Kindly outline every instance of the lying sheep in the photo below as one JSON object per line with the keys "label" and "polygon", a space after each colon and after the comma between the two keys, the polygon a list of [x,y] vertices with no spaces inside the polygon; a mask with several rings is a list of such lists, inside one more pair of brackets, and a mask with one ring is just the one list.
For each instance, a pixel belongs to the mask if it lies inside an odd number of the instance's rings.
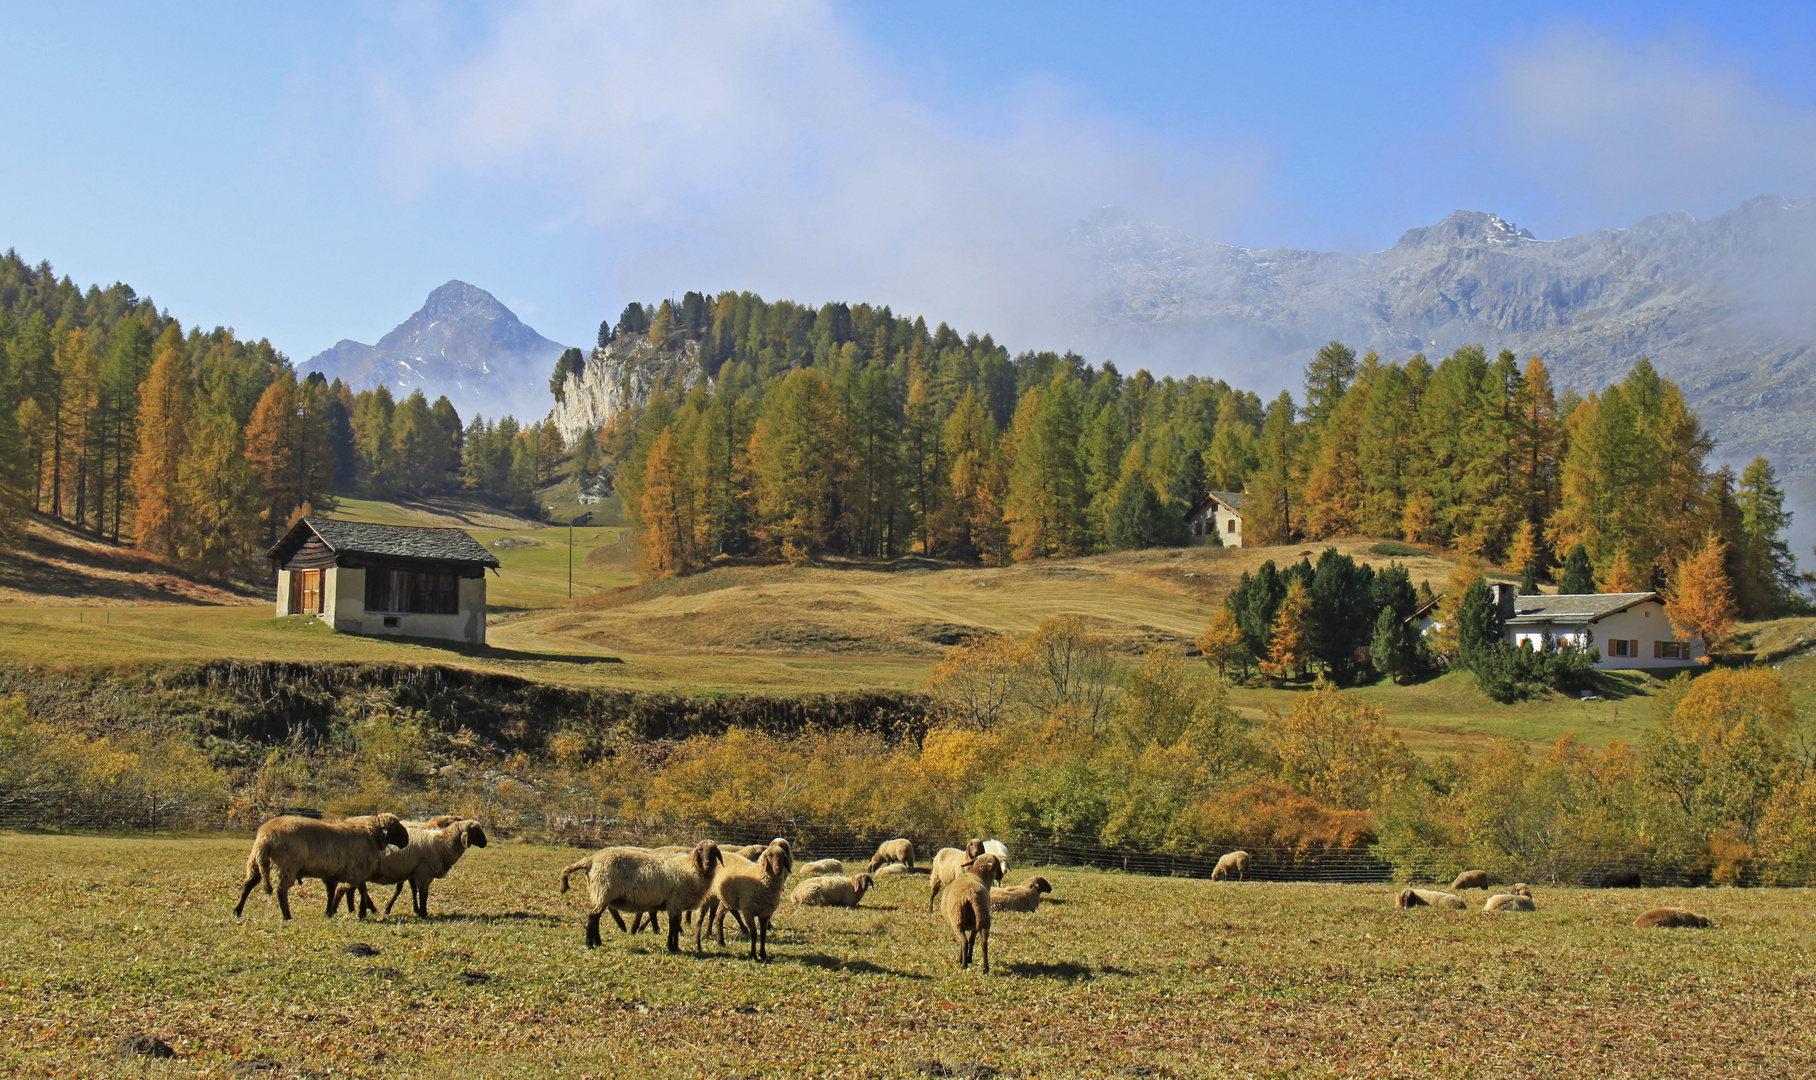
{"label": "lying sheep", "polygon": [[942,887],[954,880],[978,857],[983,854],[982,840],[971,839],[963,850],[955,848],[941,848],[935,854],[930,871],[930,892],[928,910],[933,910],[934,902]]}
{"label": "lying sheep", "polygon": [[[405,884],[410,885],[413,895],[412,911],[419,917],[428,917],[427,900],[431,881],[446,876],[470,846],[485,847],[489,841],[479,821],[448,818],[441,827],[406,827],[411,841],[407,847],[387,849],[381,856],[376,871],[367,883],[397,886],[384,911],[384,915],[389,915]],[[358,887],[360,914],[377,911],[370,898],[365,883]],[[351,886],[347,886],[348,906],[352,909]],[[437,817],[430,822],[445,820]]]}
{"label": "lying sheep", "polygon": [[967,969],[972,962],[974,947],[981,937],[983,972],[989,973],[989,938],[991,923],[990,882],[1001,878],[1001,872],[994,855],[980,854],[972,860],[950,885],[940,903],[941,914],[953,932],[958,945],[958,964],[961,969]]}
{"label": "lying sheep", "polygon": [[876,873],[878,868],[890,864],[900,864],[906,869],[913,869],[915,865],[915,852],[913,843],[905,838],[896,838],[882,843],[878,847],[867,868],[868,872]]}
{"label": "lying sheep", "polygon": [[990,890],[990,907],[992,911],[1031,912],[1036,910],[1043,894],[1052,893],[1052,885],[1042,877],[1035,876],[1017,887],[995,887]]}
{"label": "lying sheep", "polygon": [[897,862],[884,865],[874,871],[874,876],[879,877],[903,874],[911,872],[911,868],[905,864]]}
{"label": "lying sheep", "polygon": [[768,962],[767,940],[775,911],[779,908],[786,879],[792,867],[792,853],[784,841],[773,842],[754,864],[728,859],[716,875],[695,926],[697,951],[704,930],[710,921],[722,946],[724,915],[728,912],[739,916],[750,941],[750,957],[760,962]]}
{"label": "lying sheep", "polygon": [[1450,889],[1454,892],[1474,888],[1487,889],[1489,885],[1489,877],[1486,871],[1478,870],[1469,870],[1459,874],[1451,884]]}
{"label": "lying sheep", "polygon": [[1485,901],[1483,912],[1508,911],[1536,911],[1535,905],[1529,894],[1521,893],[1510,893],[1491,896]]}
{"label": "lying sheep", "polygon": [[1223,855],[1218,861],[1212,873],[1212,880],[1227,880],[1232,873],[1236,874],[1239,881],[1245,881],[1251,857],[1246,851],[1235,851]]}
{"label": "lying sheep", "polygon": [[805,877],[811,877],[841,874],[844,868],[841,860],[833,858],[826,858],[807,864],[798,868],[798,872]]}
{"label": "lying sheep", "polygon": [[638,848],[618,847],[604,849],[563,869],[559,892],[567,893],[569,874],[586,869],[592,907],[588,914],[586,945],[590,948],[600,946],[599,922],[608,909],[667,911],[669,918],[667,945],[669,952],[678,952],[682,913],[701,905],[723,860],[719,848],[710,841],[701,841],[688,855],[662,855]]}
{"label": "lying sheep", "polygon": [[1007,848],[1000,840],[988,839],[983,842],[983,852],[992,855],[997,859],[1001,874],[1006,875],[1011,870],[1010,856]]}
{"label": "lying sheep", "polygon": [[809,906],[827,906],[858,907],[865,893],[873,886],[873,878],[867,873],[860,873],[851,877],[835,876],[813,876],[799,883],[789,897],[794,903]]}
{"label": "lying sheep", "polygon": [[1400,909],[1409,909],[1422,906],[1453,910],[1464,910],[1467,904],[1461,897],[1450,893],[1412,888],[1408,888],[1401,891],[1396,898],[1396,907]]}
{"label": "lying sheep", "polygon": [[1639,872],[1628,870],[1626,871],[1612,871],[1604,875],[1601,881],[1601,888],[1643,888],[1643,881]]}
{"label": "lying sheep", "polygon": [[341,822],[325,822],[303,817],[281,816],[264,823],[257,833],[247,860],[241,896],[233,911],[240,918],[250,892],[262,881],[268,894],[274,889],[273,874],[277,874],[276,891],[283,919],[291,920],[288,892],[303,877],[321,878],[327,895],[325,915],[332,918],[339,899],[336,891],[341,882],[361,887],[374,873],[387,844],[403,848],[410,844],[409,833],[395,815],[385,813]]}
{"label": "lying sheep", "polygon": [[1685,909],[1670,907],[1662,907],[1647,911],[1638,917],[1633,925],[1637,928],[1705,928],[1711,926],[1710,919]]}

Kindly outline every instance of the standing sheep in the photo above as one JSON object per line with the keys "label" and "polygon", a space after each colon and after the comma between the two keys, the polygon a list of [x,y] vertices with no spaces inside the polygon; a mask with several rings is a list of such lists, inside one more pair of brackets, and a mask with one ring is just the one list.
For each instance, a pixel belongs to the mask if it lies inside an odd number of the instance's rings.
{"label": "standing sheep", "polygon": [[641,849],[624,847],[606,848],[563,869],[559,892],[567,893],[569,874],[586,869],[591,902],[586,933],[586,945],[590,948],[600,946],[599,922],[608,909],[667,911],[669,918],[667,945],[669,952],[678,952],[682,913],[698,906],[705,897],[723,858],[718,847],[710,841],[702,841],[687,855],[661,855]]}
{"label": "standing sheep", "polygon": [[1410,888],[1401,891],[1396,898],[1396,908],[1401,909],[1409,909],[1421,906],[1428,906],[1441,909],[1462,910],[1466,909],[1466,902],[1459,896],[1450,893]]}
{"label": "standing sheep", "polygon": [[1233,872],[1240,881],[1245,881],[1251,858],[1247,851],[1235,851],[1223,855],[1218,861],[1212,873],[1212,880],[1227,880]]}
{"label": "standing sheep", "polygon": [[989,938],[991,925],[990,880],[1000,880],[1001,874],[993,855],[981,854],[971,861],[946,891],[940,902],[940,909],[958,944],[958,964],[961,969],[968,969],[972,961],[974,947],[981,937],[983,973],[989,974]]}
{"label": "standing sheep", "polygon": [[[489,843],[482,826],[477,820],[450,819],[439,828],[407,827],[410,839],[408,847],[387,849],[381,856],[376,870],[368,883],[397,886],[384,911],[384,915],[389,915],[405,884],[410,885],[413,895],[412,909],[418,917],[428,918],[427,901],[431,882],[446,876],[470,846],[485,847]],[[360,914],[376,910],[363,883],[358,889]]]}
{"label": "standing sheep", "polygon": [[1705,928],[1711,925],[1708,918],[1682,908],[1664,907],[1650,910],[1639,916],[1635,921],[1634,926],[1641,929],[1654,928]]}
{"label": "standing sheep", "polygon": [[983,842],[983,853],[993,855],[998,861],[1000,873],[1005,876],[1011,869],[1010,855],[1006,846],[1001,841],[994,839],[988,839]]}
{"label": "standing sheep", "polygon": [[276,891],[283,919],[291,920],[288,892],[301,877],[321,878],[327,895],[326,915],[331,918],[339,901],[337,889],[342,882],[361,887],[373,875],[387,843],[402,848],[410,843],[409,833],[395,815],[384,813],[365,818],[339,822],[324,822],[302,817],[280,816],[264,823],[258,831],[247,860],[241,896],[233,911],[240,918],[250,892],[262,881],[268,894],[274,889],[273,874],[277,874]]}
{"label": "standing sheep", "polygon": [[875,874],[879,867],[890,864],[901,864],[912,870],[915,865],[915,852],[913,843],[905,838],[896,838],[882,843],[878,847],[867,868],[868,872]]}
{"label": "standing sheep", "polygon": [[1486,871],[1480,870],[1469,870],[1459,874],[1449,888],[1454,892],[1470,889],[1478,888],[1486,890],[1489,885],[1489,877]]}
{"label": "standing sheep", "polygon": [[1021,885],[1012,887],[995,887],[990,890],[990,907],[992,911],[1031,912],[1036,910],[1043,894],[1052,893],[1052,885],[1042,877],[1036,876]]}
{"label": "standing sheep", "polygon": [[1643,882],[1640,872],[1628,870],[1625,871],[1612,871],[1604,875],[1601,881],[1601,888],[1643,888]]}
{"label": "standing sheep", "polygon": [[753,866],[727,861],[715,878],[695,925],[697,948],[710,919],[723,946],[723,919],[726,912],[740,917],[750,942],[750,957],[761,962],[768,962],[767,940],[775,911],[779,908],[785,882],[792,867],[792,854],[785,841],[777,841],[770,845]]}
{"label": "standing sheep", "polygon": [[868,873],[860,873],[852,877],[832,876],[817,876],[808,878],[796,886],[790,897],[794,903],[809,906],[827,906],[858,907],[865,893],[872,887],[873,879]]}
{"label": "standing sheep", "polygon": [[[942,848],[935,853],[930,874],[930,892],[928,910],[932,911],[939,892],[947,884],[954,880],[968,868],[973,861],[983,854],[983,841],[972,838],[963,850],[952,848]],[[1000,880],[999,872],[996,880]]]}

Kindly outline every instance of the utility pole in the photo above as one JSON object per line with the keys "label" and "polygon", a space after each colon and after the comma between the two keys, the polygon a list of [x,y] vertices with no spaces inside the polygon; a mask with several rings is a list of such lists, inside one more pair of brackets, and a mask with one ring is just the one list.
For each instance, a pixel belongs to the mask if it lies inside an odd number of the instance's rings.
{"label": "utility pole", "polygon": [[569,525],[568,550],[568,597],[571,601],[573,594],[572,560],[573,552],[573,527],[582,526],[591,522],[593,518],[593,513],[588,511],[570,520]]}

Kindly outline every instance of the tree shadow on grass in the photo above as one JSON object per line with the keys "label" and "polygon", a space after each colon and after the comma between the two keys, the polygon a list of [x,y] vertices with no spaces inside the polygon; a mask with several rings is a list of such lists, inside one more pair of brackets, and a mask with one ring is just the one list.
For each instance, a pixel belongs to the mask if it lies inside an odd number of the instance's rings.
{"label": "tree shadow on grass", "polygon": [[804,966],[836,971],[848,971],[855,974],[886,975],[910,979],[925,980],[931,977],[925,974],[890,968],[860,959],[839,959],[816,953],[795,954],[792,958]]}
{"label": "tree shadow on grass", "polygon": [[1131,971],[1110,966],[1094,968],[1088,965],[1074,962],[1017,962],[999,965],[1003,970],[1018,976],[1056,979],[1072,982],[1093,979],[1101,975],[1134,975]]}

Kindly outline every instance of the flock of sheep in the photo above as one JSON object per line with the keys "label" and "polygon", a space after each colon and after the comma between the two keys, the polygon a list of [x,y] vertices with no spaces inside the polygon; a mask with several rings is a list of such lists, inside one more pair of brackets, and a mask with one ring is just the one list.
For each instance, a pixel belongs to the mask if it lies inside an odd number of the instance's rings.
{"label": "flock of sheep", "polygon": [[[678,953],[683,919],[692,920],[696,952],[709,932],[724,946],[724,919],[729,914],[748,937],[750,958],[767,962],[769,931],[784,897],[799,905],[857,907],[877,876],[913,871],[916,855],[912,841],[900,838],[881,843],[865,872],[844,877],[840,860],[823,859],[800,868],[806,876],[790,891],[785,884],[795,869],[792,844],[784,838],[736,849],[705,840],[691,847],[608,847],[564,868],[558,890],[566,894],[572,874],[585,872],[590,901],[585,939],[588,947],[601,945],[600,920],[608,911],[621,930],[636,934],[646,918],[653,930],[664,912],[668,917],[667,948]],[[342,903],[361,916],[377,910],[368,893],[369,885],[397,887],[384,910],[389,915],[405,884],[412,886],[414,914],[427,917],[430,883],[448,873],[470,846],[486,847],[487,839],[480,822],[444,816],[414,823],[384,813],[331,823],[292,815],[272,819],[259,828],[247,860],[236,918],[259,883],[276,896],[284,919],[292,918],[288,893],[302,878],[320,878],[326,893],[326,915],[332,916]],[[1032,912],[1052,886],[1037,876],[1017,886],[1000,885],[1010,868],[1010,853],[1000,841],[973,839],[962,849],[946,847],[935,853],[930,874],[929,910],[937,904],[957,943],[959,967],[968,968],[981,941],[983,971],[989,972],[989,935],[994,911]]]}
{"label": "flock of sheep", "polygon": [[[590,900],[585,938],[588,948],[601,945],[600,920],[608,911],[622,932],[638,933],[645,920],[656,930],[662,913],[668,915],[667,948],[678,953],[683,920],[692,921],[696,952],[710,933],[724,947],[724,920],[729,914],[747,937],[749,957],[766,963],[771,924],[784,899],[806,906],[857,907],[877,876],[913,871],[917,854],[910,840],[899,838],[880,844],[865,872],[845,877],[840,860],[823,859],[801,867],[804,878],[788,891],[786,883],[795,870],[792,843],[779,837],[766,844],[735,848],[704,841],[690,847],[608,847],[564,868],[558,890],[567,893],[571,875],[584,872]],[[302,878],[319,878],[324,884],[328,917],[343,903],[361,916],[375,911],[367,886],[396,886],[384,912],[388,915],[407,883],[412,887],[414,914],[427,917],[430,884],[448,873],[469,847],[488,844],[480,822],[446,816],[411,823],[383,813],[333,823],[286,815],[260,827],[247,860],[236,916],[242,915],[247,898],[260,883],[276,895],[284,919],[291,919],[288,892]],[[1012,860],[1001,841],[972,839],[964,848],[941,848],[930,866],[928,910],[937,907],[957,943],[957,966],[968,969],[980,943],[983,972],[989,972],[989,941],[993,912],[1033,912],[1052,887],[1043,877],[1032,877],[1018,886],[1002,886]],[[1489,874],[1475,869],[1459,875],[1446,892],[1406,887],[1396,897],[1396,908],[1466,909],[1463,890],[1489,887]],[[1636,927],[1707,927],[1709,919],[1681,908],[1655,908],[1638,917]],[[1484,912],[1536,910],[1530,889],[1523,882],[1485,900]],[[1246,881],[1250,853],[1236,850],[1219,858],[1211,879]],[[1638,887],[1637,874],[1610,874],[1606,887]]]}

